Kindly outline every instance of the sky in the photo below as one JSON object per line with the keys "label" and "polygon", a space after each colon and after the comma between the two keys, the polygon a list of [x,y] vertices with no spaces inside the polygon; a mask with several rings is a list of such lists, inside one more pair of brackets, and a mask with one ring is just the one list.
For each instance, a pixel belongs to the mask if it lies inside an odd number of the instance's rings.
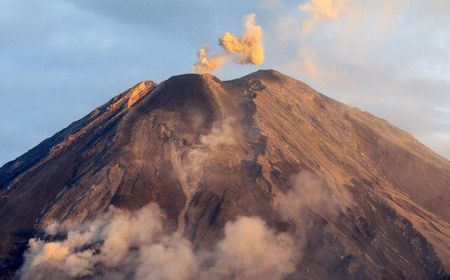
{"label": "sky", "polygon": [[254,14],[256,23],[262,30],[262,45],[264,49],[264,61],[261,65],[226,63],[213,73],[222,80],[233,79],[260,69],[275,69],[307,83],[319,91],[333,98],[372,113],[411,133],[422,142],[446,158],[450,160],[450,27],[450,0],[249,0],[244,1],[180,0],[0,0],[0,165],[12,160],[100,105],[142,80],[162,81],[174,75],[192,72],[200,48],[207,48],[214,53],[222,52],[217,40],[225,33],[242,34],[247,15]]}

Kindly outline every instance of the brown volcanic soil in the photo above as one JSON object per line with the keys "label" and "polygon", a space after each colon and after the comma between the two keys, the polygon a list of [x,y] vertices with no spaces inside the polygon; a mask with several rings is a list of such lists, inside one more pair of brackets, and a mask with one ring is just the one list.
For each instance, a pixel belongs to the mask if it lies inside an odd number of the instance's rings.
{"label": "brown volcanic soil", "polygon": [[371,115],[333,100],[315,91],[305,84],[273,70],[263,70],[235,80],[223,82],[213,76],[188,74],[173,77],[158,85],[150,81],[142,82],[45,141],[22,156],[0,168],[0,267],[5,278],[20,264],[20,255],[28,239],[54,219],[80,221],[91,219],[111,205],[135,210],[151,202],[157,203],[171,221],[171,228],[181,230],[198,248],[210,247],[222,237],[224,224],[240,215],[258,215],[279,231],[294,231],[295,225],[281,214],[283,194],[294,188],[292,177],[304,171],[312,173],[321,180],[331,195],[324,198],[332,207],[307,206],[301,229],[305,244],[297,271],[291,278],[310,279],[352,278],[387,279],[444,279],[450,269],[450,163],[420,143],[409,134]]}

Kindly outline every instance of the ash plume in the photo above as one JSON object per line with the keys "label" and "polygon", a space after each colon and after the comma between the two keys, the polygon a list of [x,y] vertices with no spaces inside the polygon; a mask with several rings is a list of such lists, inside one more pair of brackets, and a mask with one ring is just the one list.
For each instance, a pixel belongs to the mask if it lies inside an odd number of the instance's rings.
{"label": "ash plume", "polygon": [[198,60],[194,65],[193,72],[198,73],[206,73],[214,71],[228,60],[231,60],[238,64],[253,64],[258,65],[264,63],[264,50],[262,42],[263,31],[262,27],[256,24],[256,14],[250,14],[246,16],[244,24],[246,31],[240,36],[227,32],[219,39],[219,44],[222,48],[222,52],[214,55],[209,54],[208,50],[204,48],[200,49],[197,54]]}
{"label": "ash plume", "polygon": [[209,54],[209,50],[206,48],[202,48],[198,51],[197,56],[198,60],[194,66],[193,72],[198,73],[207,73],[215,70],[221,66],[225,63],[225,56],[223,55],[211,55]]}
{"label": "ash plume", "polygon": [[241,36],[234,35],[230,33],[225,33],[219,41],[219,44],[229,53],[238,55],[234,57],[235,62],[241,64],[254,64],[258,65],[264,63],[264,53],[262,43],[262,38],[263,32],[262,27],[256,24],[256,14],[251,14],[246,17],[245,24],[246,32]]}

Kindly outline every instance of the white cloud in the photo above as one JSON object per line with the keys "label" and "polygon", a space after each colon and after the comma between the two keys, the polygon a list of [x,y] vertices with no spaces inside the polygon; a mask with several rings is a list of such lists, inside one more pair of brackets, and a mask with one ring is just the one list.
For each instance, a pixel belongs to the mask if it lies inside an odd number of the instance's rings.
{"label": "white cloud", "polygon": [[[345,8],[334,8],[337,2],[336,1],[299,1],[300,6],[305,7],[295,15],[288,12],[291,2],[277,0],[276,5],[272,3],[274,17],[272,21],[273,26],[267,30],[267,36],[280,38],[267,46],[267,63],[275,65],[286,72],[308,83],[325,94],[354,106],[361,108],[386,119],[395,125],[412,133],[433,149],[450,159],[450,150],[437,138],[439,133],[450,131],[450,124],[441,120],[448,118],[445,113],[434,110],[436,106],[450,108],[450,54],[447,50],[450,43],[449,17],[450,5],[444,1],[394,0],[372,1],[345,1]],[[312,20],[314,25],[306,35],[302,30]],[[323,14],[317,11],[320,3],[325,3]],[[293,56],[285,56],[286,53],[297,54]],[[319,22],[317,13],[322,15]]]}

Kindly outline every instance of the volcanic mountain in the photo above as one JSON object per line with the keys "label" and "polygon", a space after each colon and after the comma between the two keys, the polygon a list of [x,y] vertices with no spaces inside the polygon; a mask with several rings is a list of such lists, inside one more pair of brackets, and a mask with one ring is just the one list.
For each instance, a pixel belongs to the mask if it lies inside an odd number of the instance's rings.
{"label": "volcanic mountain", "polygon": [[[128,217],[150,205],[164,217],[163,230],[167,236],[175,234],[192,249],[190,255],[198,256],[202,252],[220,252],[214,259],[201,263],[196,271],[182,271],[178,276],[166,277],[131,269],[123,278],[162,279],[202,279],[201,271],[208,270],[213,279],[446,279],[450,270],[450,163],[420,143],[411,135],[372,115],[324,96],[303,83],[273,70],[261,70],[235,80],[223,81],[209,74],[189,74],[172,77],[159,84],[146,80],[119,95],[0,169],[0,269],[4,278],[12,277],[22,264],[25,250],[24,274],[42,264],[36,261],[50,251],[32,252],[33,244],[59,244],[71,238],[71,234],[59,234],[49,228],[64,224],[79,225],[87,225],[110,211],[126,211]],[[60,272],[68,278],[99,279],[98,267],[109,267],[105,261],[96,261],[94,266],[81,271]],[[45,271],[62,270],[69,253],[84,253],[85,246],[66,250],[63,258],[48,255],[64,265],[52,267],[48,262]],[[90,260],[101,255],[105,241],[100,238],[88,246],[98,246],[81,259]],[[254,227],[239,231],[238,226],[252,219],[267,232],[260,240]],[[231,250],[226,240],[233,234],[234,241],[247,240]],[[136,244],[126,250],[142,253]],[[224,264],[223,255],[233,256]],[[254,247],[241,253],[249,243]],[[260,246],[266,246],[256,258]],[[232,258],[244,258],[238,264]],[[170,274],[179,268],[169,267]],[[275,257],[278,268],[270,261]],[[245,262],[253,258],[257,263]]]}

